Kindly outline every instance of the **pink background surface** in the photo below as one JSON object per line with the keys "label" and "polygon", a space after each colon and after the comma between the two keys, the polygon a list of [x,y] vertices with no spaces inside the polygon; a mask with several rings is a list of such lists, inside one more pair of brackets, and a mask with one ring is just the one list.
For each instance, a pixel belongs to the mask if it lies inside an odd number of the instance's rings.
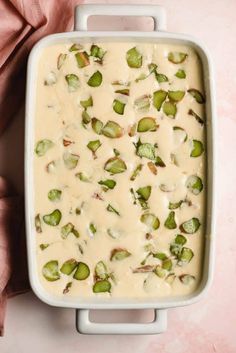
{"label": "pink background surface", "polygon": [[[214,62],[217,94],[217,116],[218,132],[216,144],[217,148],[218,166],[215,172],[218,179],[217,195],[218,203],[217,211],[216,254],[215,271],[213,284],[206,297],[198,303],[188,307],[168,310],[168,330],[163,334],[155,336],[86,336],[78,335],[74,328],[74,310],[53,308],[42,303],[31,293],[14,298],[9,301],[6,323],[6,336],[0,340],[0,349],[1,353],[55,352],[59,353],[70,352],[125,353],[131,352],[140,353],[192,353],[205,352],[236,353],[236,221],[235,217],[236,175],[235,155],[236,147],[236,110],[235,106],[236,88],[235,42],[236,34],[236,0],[209,0],[203,3],[193,0],[160,0],[158,1],[135,1],[137,3],[147,3],[163,5],[167,12],[167,30],[175,32],[185,33],[195,36],[205,43],[211,53]],[[21,192],[23,188],[23,122],[24,116],[22,110],[0,141],[0,174],[9,176]],[[133,320],[138,317],[147,320],[152,318],[152,311],[145,311],[142,315],[132,312],[118,315]],[[133,3],[134,1],[106,1],[108,3]],[[131,24],[122,20],[122,26],[127,29]],[[104,314],[95,313],[96,318],[104,318]],[[85,1],[85,3],[99,3],[99,1]]]}

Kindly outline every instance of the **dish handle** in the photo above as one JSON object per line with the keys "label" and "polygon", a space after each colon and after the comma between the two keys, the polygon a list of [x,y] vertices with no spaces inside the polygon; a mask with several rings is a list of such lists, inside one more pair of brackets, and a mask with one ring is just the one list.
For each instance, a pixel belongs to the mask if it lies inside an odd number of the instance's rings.
{"label": "dish handle", "polygon": [[118,335],[141,335],[158,334],[166,331],[167,327],[167,309],[155,309],[155,314],[154,321],[149,323],[99,323],[90,321],[89,314],[89,310],[83,309],[76,309],[76,328],[79,333],[84,334],[109,335],[107,334]]}
{"label": "dish handle", "polygon": [[90,16],[129,16],[152,17],[154,21],[154,31],[164,31],[166,28],[166,13],[164,8],[158,5],[111,5],[107,4],[103,5],[89,4],[84,5],[77,5],[75,12],[75,21],[74,30],[79,31],[88,31],[87,23]]}

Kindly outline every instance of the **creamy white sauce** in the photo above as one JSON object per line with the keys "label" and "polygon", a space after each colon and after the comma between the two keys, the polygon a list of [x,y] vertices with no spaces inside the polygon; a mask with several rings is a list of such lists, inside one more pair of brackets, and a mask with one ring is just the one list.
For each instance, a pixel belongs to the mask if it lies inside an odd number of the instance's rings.
{"label": "creamy white sauce", "polygon": [[[41,139],[50,139],[55,145],[42,157],[34,156],[35,214],[41,214],[42,233],[35,233],[37,245],[36,252],[38,267],[38,275],[45,290],[56,296],[61,296],[66,284],[72,280],[72,285],[66,296],[89,297],[95,296],[132,298],[180,296],[192,293],[197,287],[201,278],[201,266],[203,261],[205,178],[205,152],[199,157],[191,159],[192,139],[204,141],[204,127],[188,114],[190,107],[204,120],[204,105],[198,104],[190,94],[186,93],[182,101],[177,104],[177,113],[175,119],[166,116],[161,109],[159,113],[152,104],[147,112],[137,112],[134,108],[134,100],[142,95],[151,94],[157,90],[185,90],[195,88],[203,92],[203,86],[200,60],[194,50],[188,47],[162,44],[128,43],[95,43],[106,50],[102,66],[90,60],[91,64],[82,69],[78,68],[73,52],[68,52],[69,46],[62,44],[43,49],[38,65],[37,98],[35,113],[35,144]],[[176,234],[180,234],[179,225],[193,217],[199,218],[201,225],[195,234],[185,234],[187,241],[186,246],[193,250],[194,256],[189,264],[181,267],[176,265],[170,273],[175,273],[176,277],[172,285],[153,273],[133,273],[132,270],[138,267],[147,254],[143,247],[150,242],[156,252],[164,252],[170,257],[169,247]],[[69,276],[61,274],[59,280],[52,282],[47,281],[42,274],[42,268],[49,260],[58,260],[59,267],[70,258],[86,263],[90,269],[90,276],[84,281],[73,280],[73,274]],[[89,116],[99,118],[104,124],[109,120],[117,122],[124,128],[125,134],[120,138],[112,139],[94,133],[89,124],[85,130],[80,122],[83,109],[79,102],[86,99],[91,95],[93,99],[93,106],[87,109]],[[152,185],[152,191],[148,203],[151,212],[160,219],[160,228],[151,232],[152,240],[146,240],[145,235],[149,230],[146,225],[140,222],[140,217],[144,212],[139,204],[134,205],[132,196],[129,190],[132,186],[134,190],[147,185]],[[137,142],[139,136],[142,142],[158,143],[157,153],[166,164],[165,168],[157,167],[157,175],[152,174],[147,165],[149,160],[145,158],[140,159],[135,153],[133,142]],[[92,289],[94,282],[93,274],[96,263],[103,260],[110,271],[114,273],[116,283],[110,280],[112,286],[111,293],[94,294]],[[159,127],[155,132],[136,133],[132,138],[127,134],[128,128],[145,116],[154,117]],[[123,173],[111,176],[103,168],[106,161],[114,156],[113,148],[117,148],[128,169]],[[193,203],[190,207],[185,203],[175,211],[176,229],[170,230],[165,227],[164,223],[170,211],[168,207],[169,201],[177,202],[186,198]],[[148,73],[147,64],[154,63],[158,65],[158,72],[164,74],[169,78],[168,82],[158,83],[154,74],[136,84],[135,79],[142,73]],[[126,61],[126,52],[135,45],[143,57],[142,67],[138,69],[129,68]],[[202,178],[204,187],[200,194],[195,196],[185,187],[188,176],[196,174]],[[80,155],[77,167],[72,170],[65,169],[61,155],[66,151]],[[55,209],[59,209],[63,215],[60,224],[55,227],[45,224],[42,219],[43,215],[51,213]],[[80,88],[74,92],[69,92],[64,75],[75,73],[80,79]],[[122,261],[110,261],[110,253],[115,248],[125,248],[132,254]],[[64,240],[61,236],[61,227],[69,222],[73,223],[81,235],[78,239],[72,233]],[[114,94],[115,89],[126,88],[122,86],[112,86],[112,81],[130,81],[130,97]],[[182,64],[174,64],[168,61],[167,56],[170,51],[188,53],[187,59]],[[98,69],[103,75],[102,86],[94,88],[87,85],[88,78]],[[124,115],[119,115],[113,111],[112,106],[114,98],[120,99],[126,103]],[[100,139],[102,145],[96,152],[98,159],[93,159],[91,152],[86,146],[89,141]],[[112,179],[117,182],[115,189],[103,192],[98,180]],[[60,202],[51,202],[46,195],[50,189],[61,189],[62,195]],[[183,127],[189,138],[184,142],[173,133],[173,126]],[[191,285],[184,285],[177,277],[182,274],[192,274],[196,279]],[[49,86],[44,85],[45,79],[51,71],[55,73],[57,82]],[[130,181],[130,177],[135,167],[142,162],[143,169],[134,181]],[[91,183],[82,182],[74,175],[81,171],[91,178]],[[60,53],[67,53],[67,57],[62,67],[57,70],[57,59]],[[108,228],[115,229],[121,236],[117,239],[112,239],[107,233]],[[45,166],[52,161],[56,161],[56,166],[53,172],[47,173]],[[185,69],[187,79],[179,79],[174,75],[180,69]],[[160,265],[161,261],[150,256],[145,264]],[[108,203],[120,212],[120,217],[106,210]],[[92,238],[88,231],[90,223],[95,223],[97,230]],[[162,192],[159,187],[161,183],[175,189],[171,192]],[[63,146],[63,138],[74,142],[67,147]],[[102,195],[103,201],[91,197],[95,193]],[[39,248],[42,243],[50,244],[44,251]],[[177,167],[171,159],[171,154],[176,154]],[[78,206],[82,211],[79,216],[74,213]],[[90,51],[90,44],[86,44],[83,50]],[[79,250],[79,244],[83,249],[83,255]]]}

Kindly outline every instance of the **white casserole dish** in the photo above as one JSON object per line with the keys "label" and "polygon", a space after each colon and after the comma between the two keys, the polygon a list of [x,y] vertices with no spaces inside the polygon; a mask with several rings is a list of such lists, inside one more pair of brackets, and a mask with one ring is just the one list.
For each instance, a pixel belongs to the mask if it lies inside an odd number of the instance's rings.
{"label": "white casserole dish", "polygon": [[[75,32],[55,34],[45,37],[34,46],[29,57],[27,75],[25,149],[25,173],[26,219],[28,258],[29,274],[31,286],[35,294],[44,302],[50,305],[76,309],[76,324],[78,332],[90,334],[153,334],[165,331],[167,324],[167,308],[189,305],[199,300],[206,292],[212,280],[214,252],[215,177],[213,172],[215,168],[214,143],[215,139],[215,109],[212,64],[208,53],[204,46],[195,39],[185,35],[165,32],[165,14],[164,9],[158,6],[148,6],[100,5],[81,5],[76,8],[75,19]],[[183,44],[194,48],[201,60],[203,68],[203,76],[206,99],[206,128],[207,150],[207,178],[205,246],[202,281],[197,290],[191,295],[183,297],[152,300],[118,300],[112,299],[106,300],[94,298],[83,299],[79,301],[75,298],[55,298],[44,291],[38,277],[35,250],[34,219],[34,191],[33,175],[34,125],[34,116],[36,93],[36,78],[39,55],[43,47],[62,42],[73,43],[78,42],[111,41],[134,41],[139,42],[143,41],[164,43]],[[154,19],[155,32],[87,32],[87,20],[90,15],[115,15],[120,16],[148,16]],[[149,308],[155,309],[155,318],[152,323],[136,324],[131,323],[117,324],[94,323],[89,320],[89,309],[146,309]]]}

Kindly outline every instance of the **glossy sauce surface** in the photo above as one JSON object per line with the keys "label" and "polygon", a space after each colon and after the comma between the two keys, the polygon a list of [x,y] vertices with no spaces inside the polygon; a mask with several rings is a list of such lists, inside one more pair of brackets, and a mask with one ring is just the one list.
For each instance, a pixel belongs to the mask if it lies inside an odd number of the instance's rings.
{"label": "glossy sauce surface", "polygon": [[[36,254],[40,279],[44,289],[56,296],[68,296],[89,297],[93,296],[131,298],[179,296],[191,293],[196,289],[201,278],[201,265],[203,260],[205,196],[205,151],[196,157],[191,156],[194,146],[193,140],[205,143],[205,125],[199,118],[204,121],[204,104],[198,102],[189,89],[196,89],[204,95],[200,60],[192,48],[182,46],[128,42],[124,43],[95,43],[106,52],[101,60],[90,56],[88,66],[79,68],[75,54],[81,52],[91,53],[91,44],[86,44],[77,51],[69,51],[70,45],[56,45],[43,50],[39,61],[35,118],[35,145],[46,139],[53,143],[42,156],[35,153],[34,164],[35,206],[39,229],[34,233],[37,240]],[[90,118],[97,117],[104,125],[109,121],[116,122],[122,128],[121,136],[113,138],[94,132],[91,122],[82,124],[84,108],[80,101],[85,101],[92,96],[92,105],[85,109]],[[90,273],[86,279],[80,280],[73,278],[76,269],[69,275],[60,272],[63,263],[70,259],[88,265]],[[164,101],[159,111],[153,104],[153,93],[160,90],[167,92],[165,102],[171,102],[177,110],[175,117],[164,114]],[[121,173],[113,174],[105,170],[106,161],[116,157],[125,162],[125,168]],[[133,68],[128,65],[126,52],[135,47],[142,58],[141,68]],[[56,281],[48,281],[42,268],[50,261],[57,261]],[[151,118],[156,124],[154,131],[137,132],[139,120],[145,117]],[[155,157],[151,159],[138,155],[138,145],[150,143]],[[61,220],[57,226],[48,225],[44,217],[55,210],[60,210]],[[183,223],[194,218],[200,222],[199,228],[192,234],[185,233]],[[189,176],[200,177],[204,187],[192,193],[189,186]],[[160,226],[156,229],[142,221],[144,213],[158,217]],[[94,293],[94,284],[105,279],[110,285],[109,291],[102,293]],[[179,247],[178,255],[170,250],[178,233],[188,241]],[[98,70],[102,75],[102,83],[97,87],[88,86],[88,80]],[[183,247],[192,250],[193,256],[189,263],[183,263],[180,258]],[[184,96],[178,103],[168,98],[168,91],[184,91]],[[187,57],[180,63],[172,63],[170,53],[185,53]],[[148,186],[152,187],[148,200],[143,200],[137,190]],[[100,278],[95,272],[96,264],[101,260],[107,269]],[[145,96],[151,106],[139,110],[136,100]],[[114,99],[123,103],[124,111],[121,115],[114,111]],[[80,79],[72,89],[65,77],[72,74]],[[48,199],[48,192],[55,189],[60,191],[59,201]],[[98,140],[101,144],[94,154],[87,146],[89,142]],[[116,184],[112,190],[98,182],[112,179]],[[63,236],[61,228],[70,223],[72,231]],[[166,221],[171,211],[175,225],[166,226]],[[135,168],[141,164],[140,170],[134,181],[130,180]],[[127,253],[118,260],[113,257],[121,249]],[[78,162],[73,164],[64,163],[72,154]],[[183,70],[187,76],[181,79],[175,75],[179,70]],[[61,65],[58,69],[58,56],[66,54]],[[169,81],[161,82],[157,74],[164,74]],[[179,207],[170,210],[170,203],[179,203]],[[129,89],[129,95],[114,92]],[[150,64],[156,64],[157,68],[151,73]],[[166,166],[158,164],[157,155]],[[165,268],[167,262],[172,267]],[[189,111],[196,113],[198,118]]]}

